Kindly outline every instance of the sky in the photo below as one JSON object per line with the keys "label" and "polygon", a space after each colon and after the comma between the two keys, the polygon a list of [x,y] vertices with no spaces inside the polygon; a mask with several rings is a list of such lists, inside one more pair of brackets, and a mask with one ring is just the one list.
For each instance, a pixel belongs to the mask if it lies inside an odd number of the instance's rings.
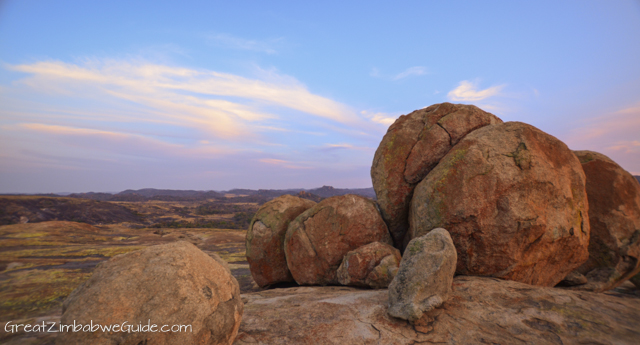
{"label": "sky", "polygon": [[564,141],[571,149],[601,151],[634,175],[640,175],[640,0],[520,1],[232,1],[132,1],[0,0],[0,193],[116,192],[128,189],[151,188],[205,190],[311,188],[329,185],[339,188],[371,187],[370,169],[374,153],[389,125],[399,116],[441,102],[473,104],[505,120],[526,122]]}

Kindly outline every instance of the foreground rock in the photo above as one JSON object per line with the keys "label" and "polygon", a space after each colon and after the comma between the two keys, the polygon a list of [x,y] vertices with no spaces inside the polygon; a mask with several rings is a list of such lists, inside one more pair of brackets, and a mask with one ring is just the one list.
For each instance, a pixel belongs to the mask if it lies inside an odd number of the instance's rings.
{"label": "foreground rock", "polygon": [[337,271],[344,257],[349,251],[373,242],[392,243],[388,230],[378,211],[374,202],[369,199],[355,195],[345,195],[325,199],[300,215],[290,223],[285,240],[285,252],[288,266],[296,282],[301,285],[317,285],[338,284]]}
{"label": "foreground rock", "polygon": [[447,300],[451,292],[453,278],[456,268],[456,250],[449,234],[445,229],[437,228],[425,235],[414,239],[410,241],[404,253],[398,273],[389,286],[389,315],[411,321],[419,319],[423,314],[441,305]]}
{"label": "foreground rock", "polygon": [[400,251],[387,243],[374,242],[349,252],[345,255],[337,273],[339,283],[343,285],[376,288],[386,288],[396,275],[401,259]]}
{"label": "foreground rock", "polygon": [[636,344],[640,336],[640,299],[621,296],[534,286],[491,278],[459,276],[454,279],[452,296],[441,307],[427,313],[414,326],[406,321],[389,316],[387,312],[388,294],[386,290],[362,290],[345,287],[304,287],[270,290],[241,295],[245,301],[245,313],[235,344],[414,344],[418,343],[477,344]]}
{"label": "foreground rock", "polygon": [[589,204],[589,216],[591,232],[589,247],[589,259],[576,270],[587,278],[588,283],[575,288],[599,292],[611,289],[619,285],[636,274],[640,271],[640,185],[634,177],[605,155],[591,151],[574,151],[581,163],[586,175],[586,188]]}
{"label": "foreground rock", "polygon": [[542,286],[554,286],[569,273],[587,260],[589,235],[588,208],[585,187],[585,176],[579,161],[564,143],[532,126],[516,121],[481,128],[469,134],[452,149],[415,189],[410,212],[410,238],[419,237],[437,227],[446,228],[451,235],[458,254],[457,274],[491,276]]}
{"label": "foreground rock", "polygon": [[317,203],[313,201],[289,195],[283,195],[268,202],[261,206],[254,217],[249,227],[246,238],[246,258],[249,263],[252,276],[257,284],[262,288],[273,284],[285,282],[292,282],[293,278],[288,268],[284,250],[284,240],[289,223],[302,213]]}
{"label": "foreground rock", "polygon": [[403,244],[403,238],[408,229],[408,217],[409,205],[415,185],[423,179],[430,170],[434,168],[442,157],[467,134],[486,125],[502,123],[499,118],[472,105],[444,103],[433,105],[400,117],[389,128],[375,154],[371,171],[371,175],[378,202],[384,219],[387,223],[397,248]]}
{"label": "foreground rock", "polygon": [[80,324],[121,325],[126,322],[136,330],[140,325],[157,324],[158,329],[166,325],[191,325],[190,331],[158,332],[70,332],[58,333],[57,344],[231,344],[236,336],[243,313],[243,306],[237,282],[221,259],[214,259],[188,242],[175,242],[170,244],[155,246],[115,257],[97,267],[91,278],[72,292],[63,304],[62,324]]}

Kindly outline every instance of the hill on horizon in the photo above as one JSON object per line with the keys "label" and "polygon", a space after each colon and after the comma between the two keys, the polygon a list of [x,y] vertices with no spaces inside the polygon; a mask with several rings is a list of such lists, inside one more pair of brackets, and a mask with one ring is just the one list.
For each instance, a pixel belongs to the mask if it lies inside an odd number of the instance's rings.
{"label": "hill on horizon", "polygon": [[97,192],[62,194],[49,193],[45,194],[21,194],[19,193],[3,195],[24,195],[58,197],[65,197],[87,199],[98,201],[147,201],[151,200],[166,201],[196,201],[214,199],[225,199],[228,194],[235,195],[235,199],[240,198],[244,198],[248,201],[252,201],[269,200],[285,194],[293,195],[297,195],[302,192],[309,193],[324,198],[341,195],[350,194],[354,194],[363,196],[374,199],[376,198],[375,192],[372,187],[366,188],[335,188],[331,186],[323,186],[318,188],[310,189],[297,188],[293,189],[232,189],[227,191],[199,190],[181,190],[165,189],[145,188],[136,190],[130,189],[115,193]]}

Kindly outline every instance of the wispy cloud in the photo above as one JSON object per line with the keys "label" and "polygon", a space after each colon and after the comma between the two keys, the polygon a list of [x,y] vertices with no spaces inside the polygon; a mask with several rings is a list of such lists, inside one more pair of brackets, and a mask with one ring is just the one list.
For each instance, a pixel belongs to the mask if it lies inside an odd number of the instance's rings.
{"label": "wispy cloud", "polygon": [[246,39],[224,33],[215,33],[213,34],[207,35],[207,39],[211,42],[215,44],[235,49],[254,51],[270,54],[277,54],[276,46],[280,45],[283,42],[284,38],[278,38],[263,40],[258,40]]}
{"label": "wispy cloud", "polygon": [[288,108],[344,124],[354,125],[362,121],[346,106],[324,97],[313,94],[303,85],[291,77],[280,77],[274,82],[251,79],[231,74],[205,70],[199,70],[140,62],[108,60],[98,61],[93,60],[80,64],[71,64],[58,61],[48,61],[29,64],[8,66],[9,69],[31,74],[31,76],[20,81],[32,88],[47,92],[56,92],[75,97],[95,97],[101,93],[140,104],[155,110],[154,117],[170,123],[179,123],[197,128],[205,128],[225,138],[245,135],[251,131],[249,123],[278,117],[259,108],[223,99],[227,98],[241,98],[251,101]]}
{"label": "wispy cloud", "polygon": [[375,151],[375,148],[370,147],[358,146],[346,143],[342,143],[338,144],[326,144],[324,145],[319,149],[327,151],[342,150],[348,150],[369,151]]}
{"label": "wispy cloud", "polygon": [[595,117],[584,119],[571,130],[566,136],[565,141],[570,148],[574,150],[591,150],[603,153],[607,155],[618,163],[625,162],[623,167],[629,171],[636,174],[640,173],[640,105],[635,105]]}
{"label": "wispy cloud", "polygon": [[378,69],[374,67],[370,72],[371,77],[389,80],[395,81],[403,79],[412,76],[418,76],[427,74],[427,69],[423,66],[414,66],[408,68],[404,71],[394,75],[389,75],[381,73]]}
{"label": "wispy cloud", "polygon": [[415,66],[409,68],[393,77],[393,80],[398,80],[411,76],[417,76],[426,74],[426,68],[422,66]]}
{"label": "wispy cloud", "polygon": [[478,87],[477,82],[471,82],[463,79],[455,89],[451,90],[448,94],[448,98],[453,101],[478,101],[482,100],[499,95],[500,95],[501,90],[506,86],[504,85],[493,86],[483,90],[479,90]]}
{"label": "wispy cloud", "polygon": [[385,126],[389,126],[395,122],[399,115],[395,115],[379,112],[374,113],[362,110],[361,113],[364,117],[375,123],[377,123]]}
{"label": "wispy cloud", "polygon": [[[313,176],[319,185],[329,183],[331,172],[368,184],[368,174],[362,173],[371,161],[370,152],[363,153],[364,148],[377,144],[378,136],[396,117],[383,113],[367,112],[359,113],[347,105],[311,92],[303,83],[274,69],[250,70],[252,77],[214,71],[161,64],[133,58],[124,60],[104,59],[85,59],[78,62],[44,61],[25,64],[3,65],[8,70],[24,73],[22,77],[0,87],[0,184],[0,190],[13,191],[52,190],[30,184],[46,171],[58,171],[56,179],[70,190],[88,189],[106,178],[116,183],[114,175],[128,182],[123,188],[150,186],[166,187],[165,181],[182,181],[193,189],[196,183],[211,183],[207,176],[217,176],[216,185],[226,184],[229,188],[247,186],[247,181],[260,188],[269,185],[268,175],[272,179],[287,177],[280,185],[292,186]],[[76,171],[72,178],[59,171]],[[79,180],[87,181],[86,187],[76,184]],[[188,176],[197,176],[200,180],[189,180]],[[307,160],[308,155],[314,155],[314,161]],[[343,178],[331,177],[334,182]]]}
{"label": "wispy cloud", "polygon": [[300,169],[304,170],[313,169],[313,167],[300,165],[296,165],[295,163],[285,160],[269,158],[265,158],[263,159],[259,159],[259,162],[264,163],[269,165],[273,165],[281,167],[288,169],[300,170]]}

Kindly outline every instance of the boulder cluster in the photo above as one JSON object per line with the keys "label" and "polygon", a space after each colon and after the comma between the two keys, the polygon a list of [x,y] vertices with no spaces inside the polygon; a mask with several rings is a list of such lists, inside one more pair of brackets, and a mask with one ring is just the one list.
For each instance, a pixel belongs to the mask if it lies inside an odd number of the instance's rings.
{"label": "boulder cluster", "polygon": [[328,198],[317,203],[290,196],[283,196],[264,204],[252,222],[247,235],[247,256],[254,279],[262,287],[294,282],[303,285],[346,285],[376,288],[389,287],[389,314],[415,322],[423,313],[440,305],[448,298],[454,274],[492,277],[541,286],[561,286],[598,292],[614,288],[627,280],[640,281],[640,183],[605,155],[588,151],[572,151],[560,140],[530,125],[519,122],[504,122],[497,117],[472,105],[441,103],[401,116],[388,129],[374,156],[371,175],[377,202],[353,195]]}
{"label": "boulder cluster", "polygon": [[295,282],[301,285],[332,285],[339,284],[380,288],[387,287],[397,270],[400,259],[400,251],[392,246],[392,239],[374,201],[361,196],[348,194],[325,199],[317,203],[291,195],[284,195],[267,202],[258,210],[249,227],[246,239],[246,256],[254,279],[259,286],[264,287]]}

